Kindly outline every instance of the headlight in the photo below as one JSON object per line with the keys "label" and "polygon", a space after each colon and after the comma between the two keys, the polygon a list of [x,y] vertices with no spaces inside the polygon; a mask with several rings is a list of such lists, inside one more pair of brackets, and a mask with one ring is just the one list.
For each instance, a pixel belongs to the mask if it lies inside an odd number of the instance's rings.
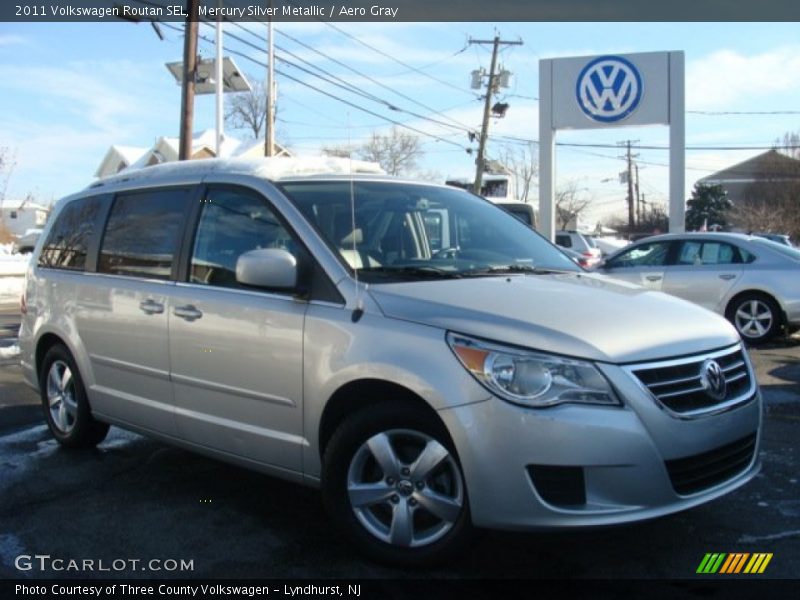
{"label": "headlight", "polygon": [[447,333],[447,340],[451,348],[462,364],[477,380],[493,393],[510,402],[531,407],[547,407],[564,403],[578,403],[608,405],[617,405],[621,404],[607,380],[592,363],[502,346],[453,333]]}

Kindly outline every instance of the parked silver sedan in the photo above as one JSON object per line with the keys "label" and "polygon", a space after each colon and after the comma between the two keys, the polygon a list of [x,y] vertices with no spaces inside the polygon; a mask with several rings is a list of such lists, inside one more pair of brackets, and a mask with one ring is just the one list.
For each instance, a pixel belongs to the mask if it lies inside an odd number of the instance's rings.
{"label": "parked silver sedan", "polygon": [[756,236],[730,233],[687,233],[653,236],[625,248],[610,256],[598,269],[605,274],[686,299],[723,315],[732,322],[744,340],[754,344],[765,342],[779,333],[784,327],[792,330],[800,327],[800,250]]}

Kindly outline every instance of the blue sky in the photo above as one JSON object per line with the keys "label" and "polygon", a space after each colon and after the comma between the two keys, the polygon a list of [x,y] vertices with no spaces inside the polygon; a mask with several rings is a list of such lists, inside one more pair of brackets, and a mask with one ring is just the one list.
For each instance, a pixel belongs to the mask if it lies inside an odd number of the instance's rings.
{"label": "blue sky", "polygon": [[[489,66],[489,50],[467,45],[468,37],[490,39],[497,30],[505,39],[522,39],[525,45],[504,50],[500,62],[515,75],[504,100],[511,105],[506,118],[491,122],[491,134],[538,140],[538,59],[577,55],[677,50],[686,52],[686,106],[688,111],[800,111],[800,31],[797,23],[564,23],[427,23],[333,24],[341,30],[319,23],[276,23],[276,44],[397,107],[431,118],[479,128],[483,104],[468,86],[470,70]],[[164,26],[165,41],[160,41],[148,24],[120,23],[73,24],[5,23],[0,24],[0,145],[11,149],[17,161],[6,196],[13,198],[31,192],[46,202],[85,187],[111,144],[150,146],[158,136],[178,134],[180,91],[163,63],[182,59],[182,34]],[[322,146],[357,143],[372,131],[385,131],[389,124],[278,75],[279,97],[278,139],[299,154],[317,154]],[[616,177],[625,166],[619,149],[559,148],[557,159],[558,185],[572,185],[592,201],[591,220],[625,212],[624,189]],[[466,176],[474,171],[473,159],[463,148],[471,146],[464,132],[397,111],[331,86],[279,61],[276,66],[292,76],[441,139],[426,138],[420,170],[434,176]],[[800,131],[800,115],[714,115],[689,113],[686,120],[687,146],[768,146],[786,131]],[[627,139],[666,147],[669,132],[663,126],[598,132],[574,131],[559,133],[559,142],[612,144]],[[688,150],[687,155],[687,192],[698,178],[757,154],[759,150]],[[667,194],[667,151],[642,149],[640,179],[649,201],[665,201]],[[197,98],[195,130],[213,127],[214,110],[212,97]],[[248,32],[227,24],[228,31],[256,45],[265,46],[266,26],[248,23]],[[285,34],[405,95],[397,95],[298,44]],[[266,54],[228,37],[225,46],[265,63]],[[243,57],[234,56],[242,71],[256,78],[264,78],[264,69]],[[511,144],[498,138],[490,143],[489,156],[497,156]],[[410,69],[364,46],[354,37],[414,68]],[[213,57],[213,46],[201,41],[201,55]],[[201,25],[201,34],[213,39],[213,30]],[[243,139],[247,132],[227,131]]]}

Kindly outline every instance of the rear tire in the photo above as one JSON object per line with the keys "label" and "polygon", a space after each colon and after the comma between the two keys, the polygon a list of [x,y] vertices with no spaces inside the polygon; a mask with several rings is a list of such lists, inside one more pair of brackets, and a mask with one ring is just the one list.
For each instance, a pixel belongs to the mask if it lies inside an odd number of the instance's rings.
{"label": "rear tire", "polygon": [[82,379],[74,359],[65,346],[58,344],[51,347],[46,353],[41,365],[39,383],[40,393],[45,419],[52,434],[61,445],[70,448],[91,448],[100,443],[108,433],[109,425],[95,420],[92,416]]}
{"label": "rear tire", "polygon": [[450,558],[467,547],[472,534],[466,486],[459,462],[449,437],[443,426],[413,406],[398,402],[385,402],[365,408],[347,418],[333,434],[323,456],[322,493],[326,509],[337,525],[368,558],[395,565],[418,566],[434,564]]}
{"label": "rear tire", "polygon": [[735,327],[744,341],[752,345],[760,345],[775,337],[781,330],[783,322],[781,309],[775,300],[766,294],[753,292],[741,295],[733,300],[726,311],[726,317]]}

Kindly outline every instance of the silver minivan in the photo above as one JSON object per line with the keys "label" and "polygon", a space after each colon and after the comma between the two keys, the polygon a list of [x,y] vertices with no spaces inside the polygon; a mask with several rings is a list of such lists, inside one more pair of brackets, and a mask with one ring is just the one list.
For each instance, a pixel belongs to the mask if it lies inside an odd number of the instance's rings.
{"label": "silver minivan", "polygon": [[734,328],[721,317],[674,297],[583,271],[554,246],[504,210],[461,189],[378,176],[354,175],[300,176],[268,159],[253,162],[209,160],[151,167],[113,176],[59,202],[36,248],[27,276],[20,341],[25,379],[40,391],[46,420],[54,437],[66,447],[88,447],[102,442],[111,424],[262,472],[319,488],[332,518],[369,557],[401,564],[421,564],[447,557],[465,545],[474,528],[529,530],[618,524],[674,513],[727,494],[752,478],[759,469],[761,399],[749,359]]}

